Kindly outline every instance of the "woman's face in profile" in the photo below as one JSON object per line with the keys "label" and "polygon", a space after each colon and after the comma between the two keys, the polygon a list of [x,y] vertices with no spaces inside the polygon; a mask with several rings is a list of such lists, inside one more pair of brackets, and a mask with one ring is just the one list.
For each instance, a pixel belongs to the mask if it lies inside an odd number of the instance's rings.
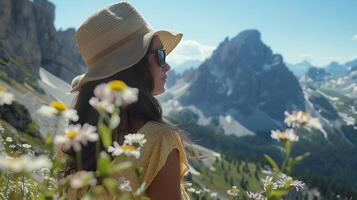
{"label": "woman's face in profile", "polygon": [[[155,96],[161,94],[165,91],[165,87],[164,86],[167,78],[167,74],[166,73],[170,70],[170,66],[166,63],[162,66],[159,65],[158,60],[158,59],[155,53],[150,53],[148,58],[149,62],[149,66],[154,82],[154,88],[151,95]],[[164,47],[161,41],[158,36],[154,36],[152,40],[151,48],[150,50],[160,49]]]}

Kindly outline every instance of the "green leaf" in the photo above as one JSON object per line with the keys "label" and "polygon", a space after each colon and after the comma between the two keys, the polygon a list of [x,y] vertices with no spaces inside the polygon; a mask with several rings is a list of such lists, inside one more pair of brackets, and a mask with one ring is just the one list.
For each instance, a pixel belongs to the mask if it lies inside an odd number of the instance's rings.
{"label": "green leaf", "polygon": [[287,194],[289,190],[290,189],[282,188],[278,188],[280,189],[273,190],[270,195],[269,194],[268,200],[281,200],[283,196]]}
{"label": "green leaf", "polygon": [[298,164],[299,163],[305,159],[307,157],[311,155],[311,153],[309,152],[307,152],[303,154],[292,159],[291,164],[294,165]]}
{"label": "green leaf", "polygon": [[274,159],[269,156],[270,155],[264,154],[265,159],[266,159],[273,169],[275,169],[279,171],[280,171],[278,164],[274,161]]}
{"label": "green leaf", "polygon": [[98,172],[100,173],[100,176],[105,176],[109,170],[110,163],[111,161],[109,155],[103,151],[100,154],[97,165]]}
{"label": "green leaf", "polygon": [[283,145],[286,151],[286,152],[288,156],[291,152],[292,148],[292,144],[289,140],[285,140],[284,144]]}
{"label": "green leaf", "polygon": [[124,162],[116,163],[112,162],[109,170],[109,173],[114,175],[122,171],[123,170],[128,168],[132,166],[132,163],[129,161],[122,161]]}
{"label": "green leaf", "polygon": [[113,193],[115,194],[116,193],[119,186],[118,187],[118,182],[116,180],[109,178],[105,178],[103,181],[103,185]]}
{"label": "green leaf", "polygon": [[103,123],[101,122],[99,123],[98,124],[98,130],[102,141],[105,148],[106,149],[111,145],[112,141],[112,130]]}
{"label": "green leaf", "polygon": [[119,124],[120,122],[120,118],[118,114],[114,113],[111,117],[110,119],[109,126],[112,130],[116,128]]}

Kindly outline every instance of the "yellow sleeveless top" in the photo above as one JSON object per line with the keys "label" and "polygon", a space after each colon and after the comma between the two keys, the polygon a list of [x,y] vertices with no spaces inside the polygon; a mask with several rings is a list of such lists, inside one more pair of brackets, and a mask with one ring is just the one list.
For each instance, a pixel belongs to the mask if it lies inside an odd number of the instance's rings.
{"label": "yellow sleeveless top", "polygon": [[[144,146],[141,150],[141,156],[137,159],[131,157],[129,160],[132,161],[132,168],[125,170],[120,174],[131,182],[131,186],[134,192],[140,185],[140,181],[138,181],[134,169],[140,167],[142,168],[142,175],[141,177],[142,181],[146,183],[143,191],[145,191],[152,182],[158,173],[164,165],[170,152],[174,149],[178,149],[179,153],[181,185],[180,184],[181,194],[181,200],[188,200],[190,199],[184,187],[183,182],[183,178],[189,170],[189,167],[187,159],[182,140],[179,134],[171,128],[164,124],[158,123],[160,122],[148,121],[144,126],[139,129],[137,133],[144,134],[147,141]],[[76,190],[71,188],[68,192],[68,196],[72,199],[77,199],[84,194],[87,189]],[[109,194],[104,196],[103,195],[103,200],[112,200],[117,199]],[[112,161],[114,162],[121,161],[115,159]]]}

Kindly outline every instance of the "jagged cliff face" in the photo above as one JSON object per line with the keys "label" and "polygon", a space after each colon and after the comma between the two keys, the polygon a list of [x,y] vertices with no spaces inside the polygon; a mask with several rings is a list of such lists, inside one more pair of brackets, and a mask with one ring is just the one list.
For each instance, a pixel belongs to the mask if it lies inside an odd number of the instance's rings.
{"label": "jagged cliff face", "polygon": [[6,59],[12,57],[23,60],[30,65],[33,70],[37,75],[40,65],[69,83],[75,75],[85,72],[85,65],[78,52],[75,41],[75,29],[70,29],[63,31],[57,31],[54,26],[55,6],[46,0],[35,0],[32,2],[28,0],[0,0],[0,58]]}
{"label": "jagged cliff face", "polygon": [[300,86],[297,79],[287,68],[283,62],[282,56],[277,54],[273,54],[271,49],[263,43],[259,32],[255,30],[248,30],[242,32],[231,40],[225,39],[212,54],[211,58],[207,59],[198,69],[196,80],[192,84],[185,94],[181,97],[180,101],[185,105],[193,104],[202,110],[206,115],[211,116],[227,113],[238,118],[243,114],[247,116],[258,110],[262,111],[268,115],[273,119],[279,121],[283,120],[285,110],[294,109],[304,109],[304,100]]}

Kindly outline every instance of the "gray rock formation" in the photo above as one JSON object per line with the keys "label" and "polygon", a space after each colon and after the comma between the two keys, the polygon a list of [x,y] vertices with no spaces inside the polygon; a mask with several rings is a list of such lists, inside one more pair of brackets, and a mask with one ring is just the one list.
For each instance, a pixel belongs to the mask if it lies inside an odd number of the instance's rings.
{"label": "gray rock formation", "polygon": [[[255,30],[248,30],[242,32],[238,35],[230,40],[226,38],[206,61],[198,68],[197,77],[185,94],[180,98],[180,102],[184,105],[188,105],[193,104],[202,110],[206,116],[217,116],[228,113],[240,122],[244,121],[243,116],[253,116],[258,112],[267,114],[270,118],[281,122],[284,117],[283,111],[293,109],[300,109],[304,110],[304,98],[298,81],[291,71],[285,66],[282,56],[278,54],[273,54],[272,50],[263,43],[259,32]],[[250,124],[247,128],[254,129],[253,124],[261,123],[257,121]]]}
{"label": "gray rock formation", "polygon": [[322,81],[326,76],[330,75],[329,72],[328,74],[324,68],[310,67],[306,73],[306,75],[314,81]]}
{"label": "gray rock formation", "polygon": [[34,0],[33,2],[28,0],[0,0],[0,58],[6,60],[10,58],[15,58],[23,61],[30,66],[34,73],[38,76],[39,67],[42,66],[49,71],[66,81],[70,82],[74,76],[84,72],[86,68],[76,46],[75,39],[75,33],[74,29],[62,30],[57,31],[54,26],[55,6],[46,0]]}

